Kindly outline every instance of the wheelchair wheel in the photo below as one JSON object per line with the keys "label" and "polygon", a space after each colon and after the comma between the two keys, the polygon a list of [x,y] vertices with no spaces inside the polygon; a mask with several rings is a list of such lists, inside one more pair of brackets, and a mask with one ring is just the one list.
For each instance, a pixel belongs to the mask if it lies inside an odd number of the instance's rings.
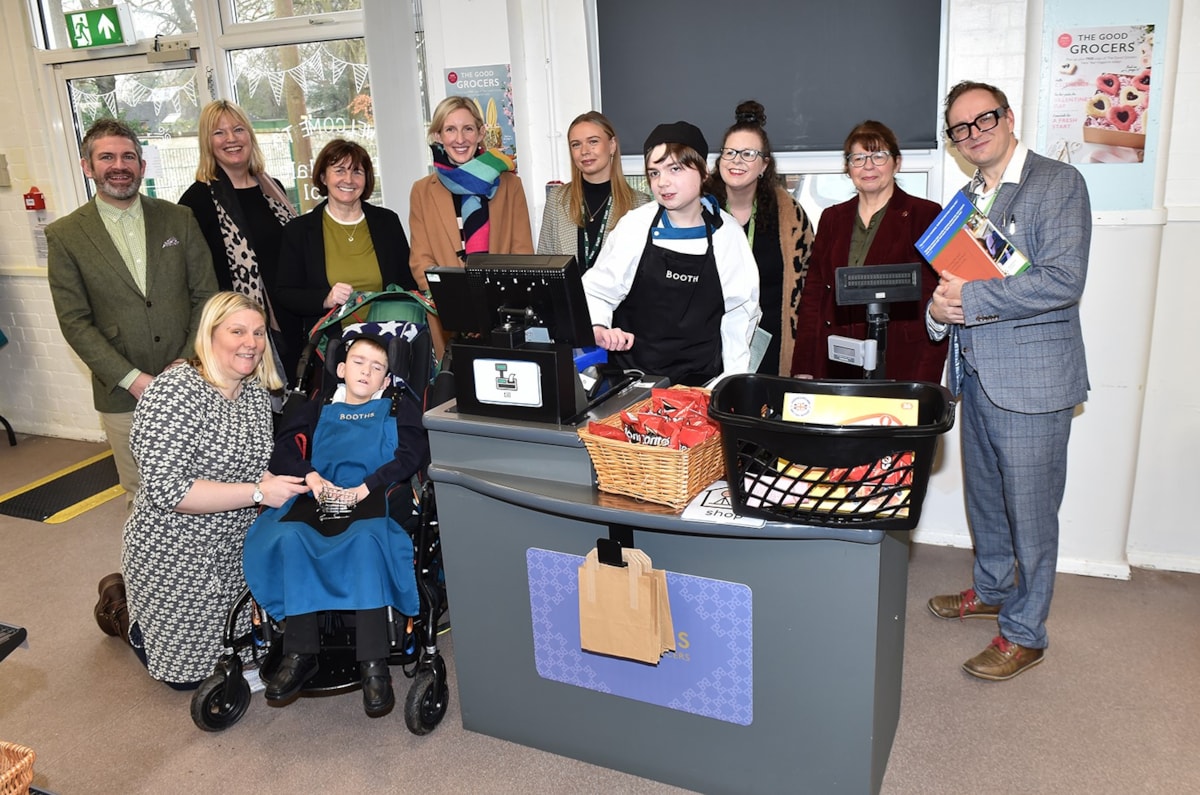
{"label": "wheelchair wheel", "polygon": [[196,726],[203,730],[212,732],[221,731],[235,724],[244,716],[251,698],[250,684],[240,675],[232,683],[227,694],[226,682],[229,678],[219,673],[206,678],[194,693],[191,702],[191,715]]}
{"label": "wheelchair wheel", "polygon": [[418,673],[408,693],[405,703],[404,714],[407,727],[414,735],[426,735],[440,723],[446,712],[449,698],[448,687],[444,680],[439,687],[438,678],[433,671],[426,670]]}

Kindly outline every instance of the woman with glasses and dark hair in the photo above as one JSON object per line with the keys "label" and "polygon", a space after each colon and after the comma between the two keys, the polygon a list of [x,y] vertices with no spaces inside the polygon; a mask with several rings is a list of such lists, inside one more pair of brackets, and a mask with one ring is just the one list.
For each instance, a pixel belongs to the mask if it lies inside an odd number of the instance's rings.
{"label": "woman with glasses and dark hair", "polygon": [[[828,360],[827,341],[830,334],[865,339],[869,338],[865,306],[837,306],[835,299],[835,270],[840,267],[924,262],[914,245],[940,212],[939,204],[908,195],[894,182],[902,160],[895,134],[883,123],[868,119],[854,128],[843,143],[845,170],[856,188],[856,197],[823,210],[809,265],[809,272],[798,311],[796,341],[791,366],[792,375],[819,378],[862,378],[862,368]],[[917,301],[889,305],[888,343],[885,354],[885,376],[890,379],[941,382],[947,347],[945,342],[931,342],[925,328],[924,309],[937,285],[937,275],[929,265],[921,264],[922,299]]]}
{"label": "woman with glasses and dark hair", "polygon": [[759,327],[773,336],[757,369],[761,373],[790,375],[796,328],[796,314],[807,271],[814,235],[813,228],[804,211],[781,184],[765,127],[766,117],[763,106],[754,100],[739,103],[735,111],[735,122],[725,133],[716,170],[709,178],[707,189],[742,226],[758,266],[762,315]]}
{"label": "woman with glasses and dark hair", "polygon": [[537,248],[537,254],[573,255],[584,272],[593,264],[608,233],[628,211],[649,201],[648,195],[630,188],[626,182],[621,165],[619,142],[611,122],[598,111],[589,111],[576,117],[567,130],[571,161],[571,182],[551,188],[547,196]]}
{"label": "woman with glasses and dark hair", "polygon": [[307,331],[329,310],[344,304],[353,291],[378,291],[392,284],[414,290],[416,285],[409,267],[409,243],[400,219],[394,211],[368,203],[375,181],[371,156],[360,144],[336,138],[321,148],[312,170],[314,186],[327,199],[307,213],[291,221],[284,229],[278,286],[279,303],[302,319],[303,331]]}

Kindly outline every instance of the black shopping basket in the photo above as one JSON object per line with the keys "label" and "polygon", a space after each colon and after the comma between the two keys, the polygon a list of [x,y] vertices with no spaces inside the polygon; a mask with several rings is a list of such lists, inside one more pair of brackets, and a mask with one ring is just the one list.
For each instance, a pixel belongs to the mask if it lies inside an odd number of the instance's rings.
{"label": "black shopping basket", "polygon": [[[768,375],[748,374],[730,376],[719,383],[712,394],[708,413],[721,426],[726,475],[735,509],[739,514],[798,524],[889,530],[911,530],[918,522],[939,435],[954,427],[954,401],[947,388],[925,382],[802,380]],[[785,401],[796,401],[803,395],[841,395],[905,399],[917,403],[916,425],[825,425],[783,420]]]}

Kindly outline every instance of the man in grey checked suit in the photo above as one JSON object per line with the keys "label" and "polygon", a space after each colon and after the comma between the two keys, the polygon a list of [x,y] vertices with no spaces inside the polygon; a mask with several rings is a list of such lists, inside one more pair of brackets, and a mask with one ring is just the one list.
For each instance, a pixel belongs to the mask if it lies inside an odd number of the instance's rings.
{"label": "man in grey checked suit", "polygon": [[940,618],[997,618],[1000,632],[989,647],[962,665],[970,675],[993,681],[1009,679],[1042,661],[1048,641],[1045,626],[1053,591],[1059,535],[1058,514],[1065,488],[1067,447],[1074,408],[1086,399],[1089,386],[1078,307],[1086,280],[1092,221],[1085,180],[1072,166],[1031,153],[1015,136],[1015,117],[1003,92],[991,85],[968,82],[957,84],[947,96],[945,114],[948,137],[962,156],[978,168],[969,188],[975,202],[1031,262],[1029,270],[1009,278],[966,282],[951,275],[942,279],[928,307],[927,325],[934,340],[951,333],[950,390],[962,396],[961,417],[966,509],[975,544],[974,586],[960,593],[936,596],[928,604]]}
{"label": "man in grey checked suit", "polygon": [[81,143],[82,169],[96,184],[96,198],[46,228],[49,286],[63,337],[92,372],[93,400],[113,451],[121,483],[132,499],[139,484],[136,467],[129,449],[129,432],[136,401],[156,374],[193,353],[193,342],[203,304],[217,289],[209,248],[189,208],[138,194],[145,168],[139,138],[126,124],[112,119],[101,119],[91,126]]}

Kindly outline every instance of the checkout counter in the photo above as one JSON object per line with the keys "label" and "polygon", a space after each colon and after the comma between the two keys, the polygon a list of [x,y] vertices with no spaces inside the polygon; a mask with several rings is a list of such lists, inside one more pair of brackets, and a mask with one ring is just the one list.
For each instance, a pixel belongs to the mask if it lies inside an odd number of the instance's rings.
{"label": "checkout counter", "polygon": [[[906,532],[811,527],[768,521],[752,525],[686,520],[670,509],[596,491],[591,463],[574,425],[460,414],[453,400],[426,413],[453,625],[458,692],[466,729],[702,792],[876,793],[880,788],[899,716],[909,538]],[[678,649],[654,666],[580,651],[576,570],[598,538],[630,539],[666,572]],[[648,387],[640,385],[591,409],[590,418],[601,419],[647,396]]]}

